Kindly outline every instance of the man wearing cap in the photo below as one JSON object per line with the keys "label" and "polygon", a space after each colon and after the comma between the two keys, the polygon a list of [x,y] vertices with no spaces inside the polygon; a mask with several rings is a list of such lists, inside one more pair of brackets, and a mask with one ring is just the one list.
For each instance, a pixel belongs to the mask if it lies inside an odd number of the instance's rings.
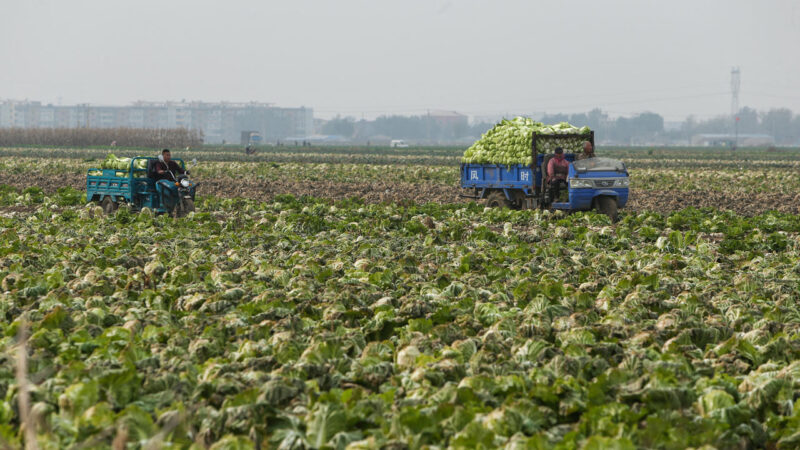
{"label": "man wearing cap", "polygon": [[584,159],[593,158],[595,157],[594,150],[592,144],[588,141],[584,141],[583,146],[584,152],[576,157],[576,160],[580,160]]}
{"label": "man wearing cap", "polygon": [[557,147],[554,153],[554,157],[549,160],[546,172],[547,173],[546,182],[549,186],[551,193],[550,197],[553,201],[557,201],[562,184],[565,188],[570,163],[565,158],[563,148]]}

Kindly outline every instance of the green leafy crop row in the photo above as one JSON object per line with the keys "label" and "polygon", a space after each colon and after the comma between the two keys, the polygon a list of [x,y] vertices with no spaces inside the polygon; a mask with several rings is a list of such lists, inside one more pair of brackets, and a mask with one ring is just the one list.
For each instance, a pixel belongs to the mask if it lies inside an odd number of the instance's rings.
{"label": "green leafy crop row", "polygon": [[[476,205],[366,205],[358,200],[335,202],[279,195],[273,203],[209,198],[198,199],[198,212],[179,220],[121,209],[107,217],[67,189],[51,197],[35,191],[0,190],[0,416],[0,438],[14,448],[23,444],[24,427],[33,428],[41,448],[108,447],[115,438],[133,448],[150,445],[227,448],[396,448],[687,448],[709,444],[719,448],[796,447],[800,441],[800,321],[796,301],[800,294],[800,217],[774,213],[748,218],[707,210],[688,209],[665,216],[654,213],[628,214],[615,226],[601,215],[484,209]],[[19,414],[20,380],[14,373],[21,347],[26,351],[31,415],[25,419]]]}

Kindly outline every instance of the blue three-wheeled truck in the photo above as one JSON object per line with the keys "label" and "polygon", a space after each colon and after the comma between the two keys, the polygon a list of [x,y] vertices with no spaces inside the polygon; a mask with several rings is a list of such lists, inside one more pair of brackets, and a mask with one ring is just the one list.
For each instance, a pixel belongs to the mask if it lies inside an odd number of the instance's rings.
{"label": "blue three-wheeled truck", "polygon": [[564,140],[577,138],[588,140],[594,147],[594,131],[587,134],[533,134],[531,148],[532,154],[531,165],[516,164],[512,165],[496,164],[469,164],[465,163],[461,165],[461,188],[474,190],[472,195],[462,195],[465,197],[484,200],[486,205],[492,207],[507,207],[521,209],[534,209],[538,208],[571,211],[582,211],[594,209],[616,221],[618,209],[624,207],[628,199],[629,186],[628,173],[624,163],[614,159],[597,157],[575,160],[575,153],[565,152],[565,157],[570,163],[567,182],[567,199],[553,199],[545,180],[545,169],[552,155],[536,151],[544,139]]}
{"label": "blue three-wheeled truck", "polygon": [[[138,211],[146,207],[155,213],[164,213],[181,217],[195,210],[194,203],[197,184],[190,180],[187,174],[172,174],[168,182],[174,184],[174,188],[166,190],[161,186],[157,185],[155,170],[155,165],[159,158],[138,156],[131,159],[129,169],[123,172],[113,169],[102,169],[92,168],[87,171],[87,200],[99,203],[107,214],[114,212],[121,203],[129,204],[132,211]],[[186,165],[183,160],[176,158],[175,160],[185,171]],[[147,160],[145,168],[141,168],[142,164],[137,164],[137,160]],[[167,204],[165,197],[170,195],[171,205]]]}

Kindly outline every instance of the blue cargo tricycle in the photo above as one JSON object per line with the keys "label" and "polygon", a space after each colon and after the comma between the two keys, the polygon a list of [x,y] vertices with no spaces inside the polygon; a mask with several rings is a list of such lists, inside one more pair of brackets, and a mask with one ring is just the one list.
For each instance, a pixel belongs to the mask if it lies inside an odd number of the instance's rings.
{"label": "blue cargo tricycle", "polygon": [[[156,157],[139,157],[132,158],[127,172],[113,169],[104,169],[90,168],[87,173],[87,200],[98,203],[107,214],[111,214],[123,203],[129,205],[132,211],[139,211],[146,207],[156,213],[165,213],[179,218],[195,210],[194,204],[196,188],[198,184],[189,179],[188,174],[171,174],[169,181],[169,190],[157,185],[155,170],[155,165],[160,159]],[[182,167],[186,171],[186,165],[182,159],[174,158]],[[147,160],[145,167],[140,169],[141,165],[136,162],[140,160]],[[169,195],[174,197],[164,198]]]}
{"label": "blue cargo tricycle", "polygon": [[544,169],[553,155],[537,152],[537,144],[546,139],[581,138],[594,144],[594,131],[584,135],[572,134],[568,135],[534,134],[532,138],[532,165],[515,164],[511,165],[493,164],[469,164],[465,163],[461,165],[461,188],[473,189],[473,194],[461,196],[483,200],[489,207],[507,207],[521,209],[547,209],[571,211],[582,211],[594,209],[616,221],[619,208],[625,207],[628,199],[629,187],[628,172],[623,162],[613,159],[596,157],[575,161],[576,153],[565,153],[565,157],[570,163],[567,181],[567,197],[563,199],[551,198],[550,188],[545,182]]}

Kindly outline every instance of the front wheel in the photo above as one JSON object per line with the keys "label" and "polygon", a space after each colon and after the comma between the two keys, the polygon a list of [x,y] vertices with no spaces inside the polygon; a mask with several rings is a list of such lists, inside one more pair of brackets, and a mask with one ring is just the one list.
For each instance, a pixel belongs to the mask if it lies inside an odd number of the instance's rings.
{"label": "front wheel", "polygon": [[184,198],[184,213],[187,214],[191,212],[194,212],[195,210],[194,200],[190,198],[186,198],[185,200]]}
{"label": "front wheel", "polygon": [[616,222],[618,219],[618,207],[617,202],[615,198],[606,196],[602,196],[597,198],[596,203],[596,208],[599,213],[607,215],[612,221],[612,222]]}
{"label": "front wheel", "polygon": [[176,207],[176,217],[183,217],[187,215],[191,212],[195,212],[195,208],[194,201],[190,198],[185,198],[181,200],[181,204]]}

